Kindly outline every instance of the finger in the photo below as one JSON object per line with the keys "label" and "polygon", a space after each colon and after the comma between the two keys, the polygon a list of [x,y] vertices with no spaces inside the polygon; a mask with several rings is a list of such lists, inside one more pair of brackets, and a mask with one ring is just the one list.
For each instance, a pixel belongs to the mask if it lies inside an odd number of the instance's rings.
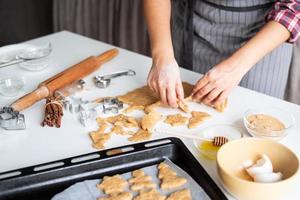
{"label": "finger", "polygon": [[218,97],[217,97],[213,103],[214,105],[218,105],[222,103],[228,98],[230,91],[226,90],[222,92],[221,93]]}
{"label": "finger", "polygon": [[153,82],[152,77],[153,76],[151,72],[152,71],[150,71],[147,78],[147,84],[151,90],[154,90],[153,86]]}
{"label": "finger", "polygon": [[168,87],[166,91],[167,91],[167,102],[169,106],[176,108],[178,107],[176,93],[175,85],[172,85],[168,86]]}
{"label": "finger", "polygon": [[218,88],[215,88],[203,98],[202,102],[205,104],[211,105],[218,97],[221,93],[222,91],[222,90]]}
{"label": "finger", "polygon": [[182,101],[184,100],[184,92],[181,80],[179,80],[176,84],[176,89],[175,87],[176,91],[176,95],[179,100]]}
{"label": "finger", "polygon": [[153,80],[152,85],[153,91],[159,95],[159,91],[158,84],[154,81]]}
{"label": "finger", "polygon": [[192,97],[198,90],[202,88],[209,83],[209,81],[206,75],[205,75],[199,80],[198,81],[194,87],[192,91],[192,95],[191,93]]}
{"label": "finger", "polygon": [[164,105],[168,105],[166,97],[166,88],[161,86],[158,86],[159,93],[161,100]]}
{"label": "finger", "polygon": [[148,85],[151,91],[155,91],[154,84],[152,81],[147,83],[149,84]]}
{"label": "finger", "polygon": [[194,99],[198,101],[201,101],[203,97],[207,95],[209,93],[214,89],[214,86],[212,84],[208,84],[206,85],[202,88],[200,89],[192,96],[193,98]]}

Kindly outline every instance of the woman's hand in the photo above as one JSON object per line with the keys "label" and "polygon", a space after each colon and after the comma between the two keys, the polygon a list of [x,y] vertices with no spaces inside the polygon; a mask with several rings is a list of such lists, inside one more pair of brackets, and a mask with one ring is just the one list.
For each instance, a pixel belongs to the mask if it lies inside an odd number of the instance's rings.
{"label": "woman's hand", "polygon": [[208,105],[217,105],[225,101],[225,100],[233,89],[235,87],[238,85],[244,75],[245,75],[249,68],[248,67],[244,67],[236,63],[239,62],[233,62],[230,58],[218,64],[206,73],[196,84],[192,92],[192,96],[194,100],[201,102]]}
{"label": "woman's hand", "polygon": [[152,68],[151,69],[148,76],[148,83],[149,87],[159,95],[163,103],[172,107],[178,107],[178,103],[177,105],[178,100],[182,101],[184,97],[184,93],[180,76],[179,68],[177,63],[175,59],[173,57],[171,58],[165,58],[161,59],[153,58]]}

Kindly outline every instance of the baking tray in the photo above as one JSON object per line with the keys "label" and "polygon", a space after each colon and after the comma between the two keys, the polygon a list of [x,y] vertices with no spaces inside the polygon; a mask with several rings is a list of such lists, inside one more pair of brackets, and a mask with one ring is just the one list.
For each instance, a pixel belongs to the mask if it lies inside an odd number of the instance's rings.
{"label": "baking tray", "polygon": [[0,173],[0,200],[16,200],[20,199],[25,200],[49,200],[56,194],[62,191],[77,182],[85,180],[101,178],[106,175],[111,175],[129,172],[136,169],[160,163],[167,158],[187,172],[205,191],[212,200],[226,200],[226,197],[179,138],[167,138],[157,140],[129,145],[91,153],[79,156],[43,164],[2,173]]}

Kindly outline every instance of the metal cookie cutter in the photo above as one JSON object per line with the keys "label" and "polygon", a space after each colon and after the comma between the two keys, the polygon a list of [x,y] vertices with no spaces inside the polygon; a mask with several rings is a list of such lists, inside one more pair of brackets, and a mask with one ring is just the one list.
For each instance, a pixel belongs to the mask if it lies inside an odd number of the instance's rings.
{"label": "metal cookie cutter", "polygon": [[2,107],[4,108],[0,109],[0,127],[1,127],[6,130],[24,130],[26,127],[25,123],[25,119],[24,115],[18,112],[19,111],[14,111],[13,108],[9,107]]}
{"label": "metal cookie cutter", "polygon": [[126,71],[116,72],[111,74],[100,76],[96,76],[94,77],[95,85],[99,88],[105,88],[109,86],[112,78],[116,78],[122,76],[132,76],[136,75],[136,72],[133,70],[130,69]]}
{"label": "metal cookie cutter", "polygon": [[98,103],[90,102],[86,104],[83,104],[80,106],[79,119],[82,125],[88,127],[94,121],[96,117],[103,113],[106,114],[110,113],[117,114],[123,107],[123,103],[121,102],[116,98],[106,98],[100,103]]}
{"label": "metal cookie cutter", "polygon": [[103,101],[103,111],[105,114],[110,113],[112,113],[117,114],[123,107],[123,103],[116,98],[105,98]]}

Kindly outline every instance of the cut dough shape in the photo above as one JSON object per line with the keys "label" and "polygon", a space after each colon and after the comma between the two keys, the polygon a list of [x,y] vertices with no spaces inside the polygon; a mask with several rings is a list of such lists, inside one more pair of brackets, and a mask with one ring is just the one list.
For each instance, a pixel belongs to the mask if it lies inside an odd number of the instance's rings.
{"label": "cut dough shape", "polygon": [[114,194],[124,192],[125,189],[128,185],[127,181],[124,180],[121,175],[116,174],[118,175],[110,176],[105,176],[100,184],[97,184],[97,188],[101,189],[106,194]]}
{"label": "cut dough shape", "polygon": [[164,163],[160,163],[158,166],[159,171],[158,174],[158,178],[161,179],[168,176],[176,176],[177,174],[176,172],[172,170],[170,166]]}
{"label": "cut dough shape", "polygon": [[168,115],[164,121],[166,123],[171,125],[172,126],[178,126],[185,125],[187,123],[188,119],[188,118],[183,116],[180,114],[175,114],[173,115]]}
{"label": "cut dough shape", "polygon": [[157,190],[153,189],[152,190],[146,191],[140,191],[139,195],[134,198],[134,200],[165,200],[166,198],[165,196],[160,194]]}
{"label": "cut dough shape", "polygon": [[162,118],[161,114],[153,110],[149,113],[143,116],[145,117],[142,118],[141,125],[142,129],[145,130],[152,131],[153,127],[155,126],[157,122],[161,120]]}
{"label": "cut dough shape", "polygon": [[188,105],[187,106],[186,102],[180,101],[178,101],[178,108],[184,112],[187,113],[191,112],[190,111]]}
{"label": "cut dough shape", "polygon": [[151,138],[152,133],[148,131],[141,129],[139,130],[129,138],[127,139],[130,141],[134,142],[147,140]]}
{"label": "cut dough shape", "polygon": [[146,189],[152,189],[156,188],[156,184],[152,182],[152,177],[144,174],[143,170],[136,170],[132,172],[133,178],[129,179],[129,183],[131,183],[131,190],[134,191],[138,191]]}
{"label": "cut dough shape", "polygon": [[120,192],[122,193],[113,194],[108,197],[98,198],[98,200],[132,200],[133,197],[132,193],[128,192]]}
{"label": "cut dough shape", "polygon": [[171,190],[179,187],[187,183],[187,179],[177,176],[176,172],[172,170],[170,166],[164,163],[162,163],[158,165],[158,167],[159,173],[158,178],[161,179],[161,189],[166,190]]}
{"label": "cut dough shape", "polygon": [[166,190],[171,190],[179,187],[187,183],[187,179],[177,176],[165,176],[167,177],[163,177],[162,180],[161,185],[161,189]]}
{"label": "cut dough shape", "polygon": [[164,107],[164,106],[161,101],[159,101],[155,103],[148,106],[146,106],[144,110],[147,115],[149,113],[156,110],[154,109],[160,106]]}
{"label": "cut dough shape", "polygon": [[220,112],[224,112],[228,105],[228,99],[225,99],[225,101],[217,105],[214,105],[213,108]]}
{"label": "cut dough shape", "polygon": [[145,175],[144,170],[140,169],[136,170],[135,169],[132,173],[133,178],[134,177],[138,177],[143,176]]}
{"label": "cut dough shape", "polygon": [[130,106],[123,111],[123,113],[126,113],[127,114],[132,112],[136,110],[142,110],[142,112],[145,108],[145,106],[141,105],[133,105],[131,106]]}
{"label": "cut dough shape", "polygon": [[191,112],[192,116],[189,120],[188,128],[195,128],[203,122],[211,117],[208,113],[204,112],[193,111]]}
{"label": "cut dough shape", "polygon": [[166,200],[192,200],[191,194],[190,190],[186,189],[185,189],[178,191],[171,194]]}

